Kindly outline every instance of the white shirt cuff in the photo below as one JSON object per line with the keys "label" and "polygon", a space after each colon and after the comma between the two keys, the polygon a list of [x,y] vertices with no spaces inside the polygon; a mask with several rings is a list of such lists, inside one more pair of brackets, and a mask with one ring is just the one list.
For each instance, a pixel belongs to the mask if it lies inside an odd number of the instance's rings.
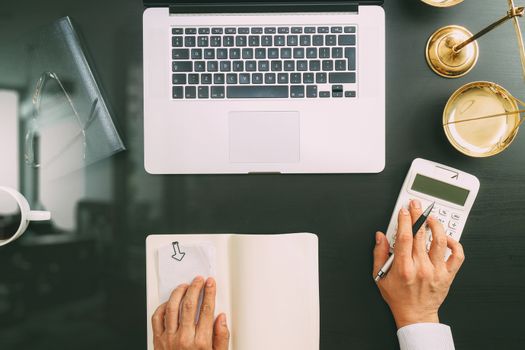
{"label": "white shirt cuff", "polygon": [[417,323],[400,328],[397,332],[401,350],[455,350],[450,327],[446,325],[437,323]]}

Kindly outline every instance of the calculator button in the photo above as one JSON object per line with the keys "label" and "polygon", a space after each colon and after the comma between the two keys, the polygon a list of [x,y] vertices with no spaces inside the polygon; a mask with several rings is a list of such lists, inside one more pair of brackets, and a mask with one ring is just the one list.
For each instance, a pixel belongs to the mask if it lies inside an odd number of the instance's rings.
{"label": "calculator button", "polygon": [[459,214],[455,213],[452,213],[451,218],[454,220],[460,220],[460,218],[461,218]]}
{"label": "calculator button", "polygon": [[447,230],[447,232],[446,232],[448,236],[454,236],[455,235],[455,231],[451,230]]}
{"label": "calculator button", "polygon": [[449,223],[449,228],[453,229],[457,229],[457,228],[459,224],[457,221],[451,220]]}
{"label": "calculator button", "polygon": [[439,209],[439,214],[444,216],[448,216],[448,211],[445,209]]}
{"label": "calculator button", "polygon": [[443,217],[439,217],[438,219],[441,224],[446,225],[446,221]]}

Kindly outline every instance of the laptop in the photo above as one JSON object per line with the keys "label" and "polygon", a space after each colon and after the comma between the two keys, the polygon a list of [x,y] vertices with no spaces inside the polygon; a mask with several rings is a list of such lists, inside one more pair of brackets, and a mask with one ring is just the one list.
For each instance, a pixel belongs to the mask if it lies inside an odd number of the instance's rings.
{"label": "laptop", "polygon": [[144,0],[146,8],[143,16],[144,44],[144,129],[145,169],[152,174],[237,174],[260,173],[377,173],[383,170],[385,163],[385,21],[382,1],[372,0],[346,1],[270,0],[263,1],[159,0]]}

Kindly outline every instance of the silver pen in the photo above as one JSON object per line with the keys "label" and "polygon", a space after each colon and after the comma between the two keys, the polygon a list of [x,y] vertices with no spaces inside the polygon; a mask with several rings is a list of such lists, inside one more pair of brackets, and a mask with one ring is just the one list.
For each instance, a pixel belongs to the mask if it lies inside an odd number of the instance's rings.
{"label": "silver pen", "polygon": [[[413,235],[415,235],[423,225],[426,221],[432,210],[435,204],[435,202],[434,202],[427,208],[414,224],[412,227],[412,231]],[[386,275],[386,274],[389,270],[393,262],[394,258],[394,253],[392,253],[389,258],[383,266],[379,271],[374,279],[376,283],[377,282]]]}

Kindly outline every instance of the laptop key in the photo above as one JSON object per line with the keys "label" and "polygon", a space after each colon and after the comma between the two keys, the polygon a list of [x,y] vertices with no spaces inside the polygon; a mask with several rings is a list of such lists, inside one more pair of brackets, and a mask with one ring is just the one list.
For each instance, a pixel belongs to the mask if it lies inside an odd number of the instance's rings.
{"label": "laptop key", "polygon": [[198,98],[209,98],[209,87],[207,86],[199,86],[198,89]]}
{"label": "laptop key", "polygon": [[247,46],[247,36],[243,35],[239,35],[241,36],[236,36],[236,46],[240,47],[244,47]]}
{"label": "laptop key", "polygon": [[344,28],[344,33],[354,33],[356,32],[356,28],[352,26],[347,26],[345,27]]}
{"label": "laptop key", "polygon": [[282,61],[276,60],[272,61],[271,62],[271,70],[275,72],[277,71],[278,72],[283,70],[283,65]]}
{"label": "laptop key", "polygon": [[313,35],[312,40],[312,44],[315,46],[323,46],[324,44],[324,36],[322,35]]}
{"label": "laptop key", "polygon": [[217,73],[213,75],[214,80],[214,84],[225,84],[225,75],[222,73]]}
{"label": "laptop key", "polygon": [[202,49],[192,49],[191,52],[191,58],[194,59],[202,59],[202,53],[203,53]]}
{"label": "laptop key", "polygon": [[317,48],[313,47],[315,48],[307,48],[306,51],[306,57],[309,58],[317,58]]}
{"label": "laptop key", "polygon": [[331,96],[329,91],[320,91],[319,93],[319,97],[323,98],[327,98]]}
{"label": "laptop key", "polygon": [[299,39],[300,43],[300,46],[310,46],[311,44],[311,36],[309,35],[301,35]]}
{"label": "laptop key", "polygon": [[210,34],[210,29],[208,28],[199,28],[198,30],[198,34]]}
{"label": "laptop key", "polygon": [[298,36],[296,35],[288,35],[287,38],[287,45],[290,46],[297,46],[298,44]]}
{"label": "laptop key", "polygon": [[298,60],[297,63],[297,71],[307,71],[308,69],[308,61],[304,60]]}
{"label": "laptop key", "polygon": [[172,28],[172,34],[175,35],[179,34],[183,34],[183,28]]}
{"label": "laptop key", "polygon": [[236,72],[240,72],[244,71],[244,61],[234,61],[233,64],[233,71]]}
{"label": "laptop key", "polygon": [[204,58],[207,59],[215,59],[215,50],[213,49],[204,49]]}
{"label": "laptop key", "polygon": [[248,38],[248,42],[250,47],[255,47],[260,45],[260,37],[258,36],[249,36]]}
{"label": "laptop key", "polygon": [[235,43],[235,37],[233,36],[224,36],[223,39],[223,46],[226,47],[233,47]]}
{"label": "laptop key", "polygon": [[332,27],[331,29],[331,33],[341,33],[343,32],[343,28],[339,26],[335,27]]}
{"label": "laptop key", "polygon": [[220,71],[223,72],[230,72],[231,70],[231,61],[221,61],[220,64]]}
{"label": "laptop key", "polygon": [[186,74],[173,74],[172,77],[172,84],[175,85],[183,85],[187,83]]}
{"label": "laptop key", "polygon": [[217,49],[216,54],[217,52],[217,59],[227,59],[228,57],[228,50],[226,49],[220,48],[222,49]]}
{"label": "laptop key", "polygon": [[185,89],[185,98],[188,99],[195,99],[196,97],[196,87],[194,86],[186,86]]}
{"label": "laptop key", "polygon": [[288,34],[289,32],[289,28],[287,27],[279,27],[278,29],[278,33],[284,34]]}
{"label": "laptop key", "polygon": [[173,86],[172,91],[172,97],[175,99],[184,99],[183,86]]}
{"label": "laptop key", "polygon": [[336,60],[335,63],[335,70],[338,71],[346,71],[347,69],[347,61],[345,60]]}
{"label": "laptop key", "polygon": [[329,73],[329,82],[333,84],[355,83],[356,81],[356,74],[352,72],[348,73],[344,72],[346,73]]}
{"label": "laptop key", "polygon": [[318,33],[329,33],[329,27],[318,27]]}
{"label": "laptop key", "polygon": [[172,52],[172,59],[176,60],[177,59],[189,59],[189,49],[173,49]]}
{"label": "laptop key", "polygon": [[186,28],[185,30],[185,34],[190,35],[196,34],[197,32],[196,28]]}
{"label": "laptop key", "polygon": [[172,68],[173,72],[191,72],[193,71],[192,62],[190,61],[173,61],[172,64]]}
{"label": "laptop key", "polygon": [[216,61],[208,61],[207,64],[207,71],[210,72],[217,72],[218,70],[218,62]]}
{"label": "laptop key", "polygon": [[314,72],[322,70],[321,69],[321,62],[318,60],[310,60],[309,63],[309,70]]}
{"label": "laptop key", "polygon": [[337,45],[337,36],[335,35],[327,35],[325,38],[325,42],[327,46],[333,46]]}
{"label": "laptop key", "polygon": [[229,54],[230,52],[230,59],[240,59],[240,49],[235,48],[231,48]]}
{"label": "laptop key", "polygon": [[338,38],[338,45],[343,46],[355,46],[356,42],[356,40],[355,35],[340,35]]}
{"label": "laptop key", "polygon": [[316,98],[318,95],[318,87],[315,85],[308,85],[306,91],[306,96],[309,98]]}
{"label": "laptop key", "polygon": [[246,71],[250,72],[251,71],[256,71],[257,69],[257,62],[252,60],[250,61],[246,61],[245,63],[245,67]]}
{"label": "laptop key", "polygon": [[199,36],[197,40],[197,46],[200,47],[208,47],[209,45],[208,37],[206,36]]}
{"label": "laptop key", "polygon": [[275,84],[276,82],[276,74],[274,73],[266,73],[265,76],[265,84]]}
{"label": "laptop key", "polygon": [[227,84],[237,84],[238,80],[237,78],[237,74],[233,73],[229,73],[228,75],[227,73],[226,80]]}
{"label": "laptop key", "polygon": [[248,34],[250,33],[250,29],[247,27],[242,27],[238,28],[238,33],[241,34]]}
{"label": "laptop key", "polygon": [[329,48],[323,47],[325,48],[319,48],[319,58],[330,58],[330,48]]}
{"label": "laptop key", "polygon": [[332,50],[332,58],[343,58],[343,49],[340,47],[333,47]]}
{"label": "laptop key", "polygon": [[278,73],[277,80],[279,84],[288,84],[289,82],[289,77],[287,73]]}
{"label": "laptop key", "polygon": [[172,39],[172,46],[175,47],[182,47],[184,43],[184,40],[182,36],[173,36]]}
{"label": "laptop key", "polygon": [[184,39],[184,46],[187,47],[195,47],[196,45],[196,37],[194,36],[186,36]]}
{"label": "laptop key", "polygon": [[254,52],[252,48],[246,48],[242,49],[242,58],[245,59],[253,59],[254,55]]}
{"label": "laptop key", "polygon": [[194,71],[197,72],[205,72],[206,68],[206,66],[205,61],[195,61],[194,66]]}
{"label": "laptop key", "polygon": [[250,75],[249,73],[243,73],[239,74],[239,83],[242,84],[250,84],[251,80]]}
{"label": "laptop key", "polygon": [[188,84],[199,84],[199,74],[189,74],[188,77]]}
{"label": "laptop key", "polygon": [[253,74],[252,75],[252,84],[262,84],[263,82],[263,74],[261,73],[255,73]]}
{"label": "laptop key", "polygon": [[291,73],[290,78],[290,82],[293,84],[301,84],[301,73]]}
{"label": "laptop key", "polygon": [[295,98],[304,98],[305,96],[305,87],[302,85],[292,85],[290,88],[290,97]]}
{"label": "laptop key", "polygon": [[212,74],[207,73],[205,74],[201,74],[201,84],[208,84],[206,85],[212,84]]}
{"label": "laptop key", "polygon": [[210,46],[213,47],[220,47],[222,42],[222,40],[220,36],[211,36],[210,39]]}
{"label": "laptop key", "polygon": [[236,34],[237,32],[236,28],[227,27],[229,28],[225,28],[225,34]]}
{"label": "laptop key", "polygon": [[279,35],[280,36],[275,36],[274,41],[275,46],[285,46],[286,43],[285,36]]}
{"label": "laptop key", "polygon": [[258,71],[260,71],[265,72],[270,70],[270,65],[269,61],[265,60],[262,60],[258,62]]}
{"label": "laptop key", "polygon": [[356,91],[345,91],[345,97],[349,98],[353,98],[356,97]]}
{"label": "laptop key", "polygon": [[262,34],[263,32],[263,28],[259,27],[252,27],[251,29],[251,33],[254,34]]}
{"label": "laptop key", "polygon": [[332,71],[334,68],[334,62],[331,60],[323,60],[322,63],[322,70],[325,71]]}
{"label": "laptop key", "polygon": [[289,96],[288,86],[227,86],[227,97],[230,98],[288,98]]}
{"label": "laptop key", "polygon": [[327,83],[327,73],[319,72],[321,73],[316,73],[316,83],[320,84],[324,84]]}
{"label": "laptop key", "polygon": [[346,48],[345,49],[345,58],[347,58],[348,62],[348,70],[356,70],[356,51],[355,47],[348,47]]}
{"label": "laptop key", "polygon": [[293,51],[293,57],[301,59],[305,57],[305,52],[304,48],[294,48]]}
{"label": "laptop key", "polygon": [[258,48],[256,49],[255,50],[255,58],[258,59],[266,59],[266,49],[264,48]]}
{"label": "laptop key", "polygon": [[212,28],[212,34],[223,34],[223,28]]}
{"label": "laptop key", "polygon": [[294,33],[302,33],[303,31],[302,27],[292,27],[291,32]]}
{"label": "laptop key", "polygon": [[290,48],[281,48],[280,52],[281,54],[281,58],[284,59],[288,59],[292,57],[292,49]]}
{"label": "laptop key", "polygon": [[343,85],[333,85],[332,88],[332,97],[343,97]]}
{"label": "laptop key", "polygon": [[273,41],[272,36],[266,35],[265,35],[261,37],[261,45],[264,46],[271,46],[273,45]]}
{"label": "laptop key", "polygon": [[304,29],[304,33],[316,33],[316,28],[314,27],[305,27]]}
{"label": "laptop key", "polygon": [[211,98],[216,99],[221,99],[225,97],[225,87],[221,86],[212,86],[211,89]]}
{"label": "laptop key", "polygon": [[294,71],[295,69],[295,61],[290,60],[286,60],[285,62],[284,60],[284,70],[287,71]]}
{"label": "laptop key", "polygon": [[303,83],[306,84],[313,84],[315,81],[314,77],[314,73],[304,73],[303,76]]}
{"label": "laptop key", "polygon": [[264,33],[267,34],[275,34],[276,32],[276,28],[274,27],[268,27],[264,28]]}

